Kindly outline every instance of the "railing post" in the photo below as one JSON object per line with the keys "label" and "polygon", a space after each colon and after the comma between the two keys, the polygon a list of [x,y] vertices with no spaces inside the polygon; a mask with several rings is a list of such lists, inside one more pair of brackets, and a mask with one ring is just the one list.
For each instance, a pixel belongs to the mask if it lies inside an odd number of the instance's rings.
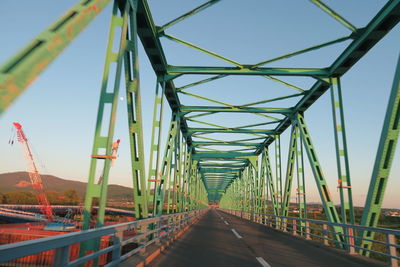
{"label": "railing post", "polygon": [[56,249],[55,252],[52,266],[55,267],[63,266],[67,266],[69,259],[69,253],[70,249],[69,245],[67,246],[61,247]]}
{"label": "railing post", "polygon": [[288,222],[287,224],[287,218],[283,218],[282,228],[283,232],[287,232],[287,226]]}
{"label": "railing post", "polygon": [[157,239],[154,241],[156,245],[160,245],[161,241],[160,234],[161,236],[162,223],[161,218],[158,218],[158,221],[153,223],[153,226],[154,230],[157,230],[156,233],[155,237],[153,233],[153,238]]}
{"label": "railing post", "polygon": [[393,257],[397,257],[397,253],[396,242],[395,235],[393,234],[387,234],[388,252],[391,257],[390,258],[390,266],[393,267],[398,267],[398,259]]}
{"label": "railing post", "polygon": [[305,224],[306,232],[306,238],[307,240],[311,240],[310,233],[310,228],[309,223],[307,220]]}
{"label": "railing post", "polygon": [[115,233],[113,237],[113,245],[117,245],[112,252],[112,261],[116,261],[116,260],[120,259],[122,250],[121,242],[123,241],[123,231],[119,231]]}
{"label": "railing post", "polygon": [[293,235],[297,235],[297,222],[294,218],[293,221]]}
{"label": "railing post", "polygon": [[[148,225],[146,224],[147,225],[142,225],[140,228],[140,233],[144,234],[148,231],[147,229]],[[140,239],[139,243],[141,244],[139,245],[145,244],[147,241],[147,237],[145,234],[144,237]],[[146,252],[146,249],[144,245],[143,248],[139,250],[139,254],[142,255]],[[122,241],[122,236],[121,239]]]}
{"label": "railing post", "polygon": [[323,236],[324,242],[323,240],[324,245],[329,246],[328,235],[328,226],[327,224],[323,224]]}
{"label": "railing post", "polygon": [[353,228],[348,228],[349,238],[349,253],[352,254],[356,254],[354,244],[355,246],[354,241],[354,237]]}

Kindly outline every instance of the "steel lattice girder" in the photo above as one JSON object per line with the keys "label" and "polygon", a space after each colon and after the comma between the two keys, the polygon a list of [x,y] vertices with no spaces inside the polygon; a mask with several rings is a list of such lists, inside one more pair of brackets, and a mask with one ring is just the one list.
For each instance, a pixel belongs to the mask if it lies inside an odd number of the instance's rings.
{"label": "steel lattice girder", "polygon": [[[265,111],[270,113],[272,110],[247,107],[248,108],[216,107],[192,107],[182,106],[178,96],[177,91],[172,79],[177,75],[186,74],[218,74],[215,79],[229,75],[307,75],[323,77],[341,76],[347,71],[381,39],[393,27],[399,22],[400,1],[389,1],[369,24],[365,28],[361,29],[355,30],[352,36],[353,40],[339,57],[335,61],[331,66],[325,69],[302,69],[266,68],[256,68],[224,67],[220,68],[214,67],[183,67],[169,66],[166,61],[159,38],[162,36],[157,33],[149,9],[146,2],[142,1],[139,5],[139,13],[143,13],[144,22],[142,21],[143,27],[138,30],[146,51],[149,57],[153,67],[159,77],[166,77],[166,82],[165,95],[172,109],[181,112],[181,128],[182,132],[187,139],[188,145],[193,145],[192,137],[191,133],[196,132],[210,133],[215,132],[229,132],[229,129],[208,129],[204,128],[200,129],[189,129],[185,117],[186,113],[195,111],[208,112],[242,112],[257,113]],[[289,118],[298,112],[303,112],[310,106],[330,87],[329,83],[323,80],[317,80],[314,85],[310,88],[293,108],[276,110],[287,115],[277,126],[274,130],[274,134],[281,134],[291,123]],[[199,160],[205,157],[219,159],[244,156],[241,154],[227,154],[223,152],[217,153],[195,152],[194,157]],[[263,147],[267,146],[275,140],[275,136],[271,132],[271,136],[267,136],[264,142],[260,144],[255,152],[259,155],[262,151]],[[246,131],[240,131],[235,129],[230,131],[241,133]],[[249,128],[247,132],[251,132]]]}
{"label": "steel lattice girder", "polygon": [[[274,140],[279,139],[279,135],[289,127],[292,121],[298,114],[302,114],[327,90],[331,87],[331,79],[337,79],[345,73],[394,27],[400,21],[400,0],[390,0],[370,22],[365,28],[358,29],[321,2],[317,0],[311,1],[352,31],[351,35],[305,49],[279,57],[252,65],[241,64],[166,34],[164,31],[171,26],[217,2],[210,1],[170,22],[158,28],[154,22],[146,0],[137,0],[138,5],[134,24],[154,70],[158,78],[158,82],[162,82],[165,95],[174,114],[179,114],[179,128],[186,139],[187,146],[191,148],[192,160],[199,161],[198,168],[202,168],[203,160],[238,160],[248,166],[249,161],[242,161],[247,158],[260,155]],[[43,33],[18,54],[0,68],[0,113],[6,108],[94,18],[106,5],[109,1],[96,0],[91,2],[83,1],[72,8],[69,12]],[[264,100],[241,106],[236,106],[204,98],[222,105],[217,107],[203,106],[182,106],[177,93],[189,87],[228,76],[229,75],[257,75],[276,81],[302,93],[296,96],[301,98],[294,107],[282,108],[252,107],[255,105],[267,103],[275,99]],[[252,114],[275,120],[278,124],[274,129],[268,130],[249,129],[245,127],[189,128],[187,120],[213,113],[241,112]],[[264,140],[253,152],[226,151],[204,152],[193,146],[193,139],[205,134],[220,132],[257,135],[264,134]],[[159,38],[163,36],[235,65],[235,67],[178,66],[168,66]],[[350,43],[331,65],[325,68],[270,68],[262,66],[268,63],[293,56],[339,42],[352,39]],[[305,76],[314,78],[316,82],[307,91],[271,76]],[[183,86],[177,90],[172,79],[185,74],[213,74],[217,76]],[[254,184],[242,179],[246,194],[250,194]],[[222,192],[229,185],[224,182],[219,185],[218,192]],[[364,216],[363,221],[367,220],[374,223],[369,214]],[[199,189],[195,190],[197,199],[203,192]],[[269,113],[276,113],[284,118],[272,117]],[[282,182],[280,174],[277,178],[280,188]],[[120,5],[127,2],[122,0],[114,2]],[[171,164],[172,156],[168,155],[168,160],[167,164]],[[133,168],[144,172],[143,166]],[[197,178],[195,187],[200,189]],[[276,99],[283,99],[293,96],[284,96]],[[198,170],[194,169],[195,176],[199,175]],[[99,140],[94,141],[104,143],[105,139]],[[196,112],[202,114],[187,116]],[[276,154],[280,161],[280,151]],[[241,173],[249,172],[248,168]],[[253,177],[250,172],[247,177]],[[373,207],[377,211],[380,207]],[[129,0],[129,3],[137,2]],[[280,145],[276,143],[280,150]]]}

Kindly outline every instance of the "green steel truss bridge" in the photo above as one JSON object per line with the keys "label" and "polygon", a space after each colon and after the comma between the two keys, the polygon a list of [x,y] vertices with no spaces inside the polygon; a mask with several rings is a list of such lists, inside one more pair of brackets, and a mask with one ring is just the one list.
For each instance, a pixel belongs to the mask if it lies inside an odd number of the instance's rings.
{"label": "green steel truss bridge", "polygon": [[[355,221],[343,102],[342,97],[341,78],[397,25],[400,19],[400,0],[389,0],[375,16],[363,27],[357,27],[321,0],[305,1],[346,29],[347,35],[269,59],[261,58],[250,65],[236,61],[170,34],[170,29],[191,17],[226,2],[217,0],[207,1],[163,25],[155,25],[149,5],[146,0],[83,0],[75,5],[53,24],[41,33],[17,54],[0,66],[0,114],[6,110],[108,4],[113,5],[108,44],[105,61],[85,203],[83,229],[92,228],[91,207],[95,199],[99,206],[98,215],[95,219],[97,227],[103,227],[110,168],[114,157],[113,151],[114,131],[120,87],[125,89],[129,130],[134,201],[136,217],[142,220],[204,209],[211,203],[219,203],[219,207],[237,215],[265,224],[267,219],[275,218],[274,227],[280,229],[287,227],[290,207],[295,197],[299,230],[308,224],[305,177],[305,165],[309,164],[315,183],[318,191],[331,236],[331,242],[344,249],[351,249],[347,225],[360,227],[355,236],[358,254],[369,255],[375,232],[370,229],[377,226],[400,130],[400,60],[397,65],[387,106],[364,209],[360,222]],[[318,158],[318,147],[313,145],[313,133],[308,130],[306,111],[324,94],[329,94],[332,116],[328,118],[334,126],[334,138],[338,180],[337,187],[340,193],[340,204],[333,201],[323,167]],[[246,78],[256,76],[285,87],[289,93],[271,97],[259,96],[257,101],[238,105],[204,96],[191,89],[199,86],[203,88],[231,76]],[[138,46],[141,42],[157,78],[155,92],[151,143],[148,151],[143,146],[142,105],[139,79]],[[169,64],[161,40],[167,40],[220,61],[217,66],[202,66],[194,65],[177,66]],[[337,44],[346,44],[328,65],[322,68],[303,68],[285,67],[282,61]],[[82,239],[81,254],[99,249],[100,243]],[[162,133],[163,119],[167,103],[172,114],[167,133]],[[306,78],[313,83],[305,88],[289,81],[288,77]],[[204,105],[183,105],[185,99],[196,99]],[[247,124],[235,124],[235,116],[247,116]],[[102,179],[96,183],[95,173],[99,166],[102,170]],[[190,83],[177,82],[186,77],[196,77]],[[287,143],[288,152],[281,150],[283,141]],[[287,159],[287,167],[281,164],[284,154]],[[108,129],[106,136],[101,134],[102,126]],[[280,137],[289,131],[289,140]],[[116,68],[116,74],[110,74],[111,67]],[[156,229],[154,221],[147,228]],[[165,144],[161,142],[163,135],[167,138]],[[145,153],[149,160],[145,162]]]}

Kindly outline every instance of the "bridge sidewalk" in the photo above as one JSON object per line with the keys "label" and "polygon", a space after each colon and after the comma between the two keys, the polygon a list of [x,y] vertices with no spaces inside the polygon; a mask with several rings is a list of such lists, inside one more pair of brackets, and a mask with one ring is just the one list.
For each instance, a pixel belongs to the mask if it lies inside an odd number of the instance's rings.
{"label": "bridge sidewalk", "polygon": [[149,266],[155,267],[176,266],[200,266],[205,267],[238,266],[242,267],[253,266],[347,266],[351,267],[362,266],[386,266],[379,263],[361,259],[352,260],[349,256],[324,247],[317,247],[314,243],[303,240],[232,215],[212,209],[206,213],[199,222],[192,226],[184,236],[175,241],[172,247],[162,252]]}

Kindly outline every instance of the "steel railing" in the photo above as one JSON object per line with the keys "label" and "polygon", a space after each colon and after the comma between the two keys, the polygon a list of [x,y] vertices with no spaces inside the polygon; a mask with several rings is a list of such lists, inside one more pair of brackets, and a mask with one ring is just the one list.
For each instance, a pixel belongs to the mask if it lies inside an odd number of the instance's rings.
{"label": "steel railing", "polygon": [[[104,266],[115,266],[122,261],[136,254],[143,254],[148,246],[154,243],[158,243],[163,240],[168,240],[172,238],[185,227],[191,224],[207,210],[203,209],[151,218],[145,219],[98,228],[43,238],[3,245],[0,246],[0,266],[18,266],[19,264],[28,264],[44,266],[78,266],[95,260]],[[101,246],[99,250],[79,258],[79,243],[92,240],[98,240],[101,239]],[[45,255],[45,258],[38,260],[40,254]]]}
{"label": "steel railing", "polygon": [[[308,240],[314,240],[322,242],[325,246],[334,246],[345,250],[350,254],[358,254],[362,255],[369,254],[375,255],[374,259],[385,260],[392,266],[398,267],[399,254],[400,246],[397,244],[400,239],[400,231],[390,229],[366,227],[348,224],[332,223],[325,221],[309,219],[303,219],[295,217],[291,217],[277,216],[272,214],[254,213],[235,210],[219,209],[231,214],[254,222],[259,223],[284,232],[290,233],[296,236],[302,237]],[[373,244],[370,250],[360,246],[362,241],[369,241]],[[375,232],[375,239],[362,238],[364,232],[371,233]],[[340,228],[342,232],[333,231],[333,227]]]}

